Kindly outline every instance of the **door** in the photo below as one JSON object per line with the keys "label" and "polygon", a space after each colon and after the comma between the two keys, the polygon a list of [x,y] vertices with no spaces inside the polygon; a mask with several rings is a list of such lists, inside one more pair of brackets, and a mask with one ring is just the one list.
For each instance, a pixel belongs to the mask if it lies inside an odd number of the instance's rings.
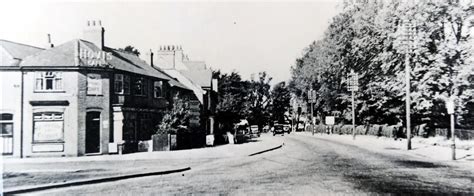
{"label": "door", "polygon": [[100,124],[100,112],[87,112],[86,117],[86,154],[91,153],[100,153],[100,135],[101,131]]}

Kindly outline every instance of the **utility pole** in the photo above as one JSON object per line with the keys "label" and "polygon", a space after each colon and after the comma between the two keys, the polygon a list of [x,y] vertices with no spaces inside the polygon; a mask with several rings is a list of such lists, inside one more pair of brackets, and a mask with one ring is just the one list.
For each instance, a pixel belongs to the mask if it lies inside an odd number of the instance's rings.
{"label": "utility pole", "polygon": [[356,136],[355,116],[355,91],[358,91],[359,86],[358,85],[358,74],[355,73],[352,69],[349,75],[349,79],[348,90],[351,91],[352,99],[352,128],[353,140],[355,140]]}
{"label": "utility pole", "polygon": [[316,101],[316,91],[312,89],[311,88],[308,92],[308,102],[310,103],[311,111],[311,123],[312,133],[314,136],[314,123],[315,125],[314,120],[313,109],[313,105]]}
{"label": "utility pole", "polygon": [[414,46],[413,47],[413,42],[415,30],[414,29],[414,25],[412,25],[410,20],[405,20],[404,19],[403,24],[404,43],[406,51],[405,52],[405,79],[406,87],[405,85],[406,97],[406,119],[407,141],[407,150],[411,150],[412,149],[411,142],[411,125],[410,110],[411,106],[410,95],[410,58],[411,50]]}
{"label": "utility pole", "polygon": [[452,160],[456,160],[456,156],[455,137],[455,121],[454,110],[455,106],[454,105],[454,100],[452,96],[446,103],[447,110],[449,115],[450,115],[450,121],[451,139],[452,159]]}

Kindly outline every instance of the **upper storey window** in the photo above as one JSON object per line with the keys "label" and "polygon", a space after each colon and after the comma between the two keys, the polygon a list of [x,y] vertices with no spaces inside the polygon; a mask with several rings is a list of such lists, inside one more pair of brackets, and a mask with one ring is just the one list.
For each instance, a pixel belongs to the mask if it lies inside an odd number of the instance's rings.
{"label": "upper storey window", "polygon": [[36,76],[35,85],[35,90],[40,91],[59,91],[63,90],[62,76],[62,72],[36,72],[35,78]]}

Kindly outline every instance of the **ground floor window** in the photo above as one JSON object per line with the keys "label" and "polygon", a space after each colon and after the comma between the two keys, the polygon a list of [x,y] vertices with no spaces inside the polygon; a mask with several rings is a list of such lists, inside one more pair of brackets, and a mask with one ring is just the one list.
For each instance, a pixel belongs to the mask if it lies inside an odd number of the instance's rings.
{"label": "ground floor window", "polygon": [[11,155],[13,152],[13,114],[9,113],[0,113],[0,141],[2,144],[1,148],[2,154],[3,155]]}
{"label": "ground floor window", "polygon": [[42,112],[40,113],[33,113],[33,142],[37,143],[46,142],[64,142],[64,124],[63,113],[57,112]]}
{"label": "ground floor window", "polygon": [[1,136],[12,136],[13,134],[13,114],[7,113],[0,113],[0,132]]}

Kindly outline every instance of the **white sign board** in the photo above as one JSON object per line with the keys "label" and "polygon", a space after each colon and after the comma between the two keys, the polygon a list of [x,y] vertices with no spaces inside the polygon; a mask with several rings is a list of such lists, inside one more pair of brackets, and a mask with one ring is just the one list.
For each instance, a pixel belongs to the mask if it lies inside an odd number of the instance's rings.
{"label": "white sign board", "polygon": [[454,104],[453,100],[449,99],[451,100],[449,100],[446,102],[446,106],[448,114],[454,114]]}
{"label": "white sign board", "polygon": [[327,126],[328,125],[334,125],[335,123],[335,117],[333,116],[326,116],[325,121]]}
{"label": "white sign board", "polygon": [[102,84],[101,75],[99,74],[87,74],[87,94],[90,95],[101,95],[102,93]]}
{"label": "white sign board", "polygon": [[37,121],[39,122],[34,122],[34,140],[37,141],[59,141],[63,140],[63,121]]}
{"label": "white sign board", "polygon": [[213,146],[214,144],[214,135],[207,135],[206,138],[206,145],[209,146]]}

